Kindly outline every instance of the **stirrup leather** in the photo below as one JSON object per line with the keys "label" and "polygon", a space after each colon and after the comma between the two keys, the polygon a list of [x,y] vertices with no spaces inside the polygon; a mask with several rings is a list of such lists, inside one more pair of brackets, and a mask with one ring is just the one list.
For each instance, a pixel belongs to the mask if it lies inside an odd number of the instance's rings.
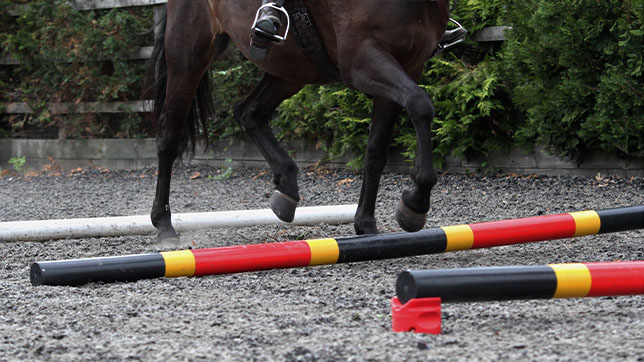
{"label": "stirrup leather", "polygon": [[441,51],[451,47],[464,41],[465,40],[465,36],[467,33],[467,29],[466,29],[459,23],[455,20],[451,18],[448,20],[457,26],[457,28],[451,31],[456,32],[458,33],[456,39],[448,43],[440,43],[437,50]]}
{"label": "stirrup leather", "polygon": [[[256,35],[267,39],[279,45],[283,45],[287,38],[290,27],[290,18],[285,8],[276,5],[271,3],[268,3],[261,6],[257,11],[255,19],[251,28],[251,32]],[[266,8],[270,8],[280,12],[286,19],[286,28],[283,35],[277,34],[272,34],[268,33],[261,29],[257,27],[257,23],[261,15],[261,12]]]}

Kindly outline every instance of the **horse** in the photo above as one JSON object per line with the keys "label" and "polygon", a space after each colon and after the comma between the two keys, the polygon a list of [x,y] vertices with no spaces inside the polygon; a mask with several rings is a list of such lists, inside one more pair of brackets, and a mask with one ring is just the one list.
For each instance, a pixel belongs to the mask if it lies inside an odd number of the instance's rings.
{"label": "horse", "polygon": [[[339,81],[374,98],[364,166],[364,175],[357,209],[354,219],[354,228],[357,235],[379,233],[374,215],[379,183],[385,166],[394,124],[404,108],[407,112],[416,131],[417,152],[411,172],[413,187],[403,191],[396,209],[396,220],[402,229],[409,232],[418,231],[424,227],[430,206],[430,193],[437,181],[437,174],[434,168],[431,131],[435,109],[429,96],[418,84],[425,63],[436,51],[445,32],[449,18],[449,0],[302,0],[315,24],[328,58],[337,70],[340,79],[333,79],[302,52],[293,36],[289,36],[281,46],[274,46],[263,60],[251,60],[249,31],[262,0],[168,0],[166,14],[153,50],[151,66],[155,79],[155,108],[153,114],[157,131],[158,173],[155,196],[150,219],[157,230],[156,242],[177,242],[179,238],[172,225],[169,195],[173,163],[184,153],[193,152],[202,135],[207,135],[207,121],[214,113],[208,70],[232,41],[244,56],[265,72],[258,84],[234,110],[234,117],[268,162],[273,176],[274,190],[270,199],[270,207],[279,219],[291,223],[300,197],[297,180],[298,166],[281,146],[270,129],[269,121],[280,103],[295,94],[307,84],[324,84]],[[286,9],[296,0],[286,0]]]}

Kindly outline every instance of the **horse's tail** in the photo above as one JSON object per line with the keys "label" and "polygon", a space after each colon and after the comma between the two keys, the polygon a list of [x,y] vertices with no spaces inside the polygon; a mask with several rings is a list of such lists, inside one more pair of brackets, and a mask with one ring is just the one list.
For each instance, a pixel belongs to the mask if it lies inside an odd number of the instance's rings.
{"label": "horse's tail", "polygon": [[[204,148],[208,148],[208,128],[210,119],[216,115],[212,87],[212,76],[210,71],[206,71],[202,77],[197,88],[196,95],[184,126],[183,136],[178,145],[178,154],[181,155],[187,152],[193,155],[200,136],[204,142]],[[157,141],[159,137],[159,121],[163,113],[166,96],[167,78],[168,73],[165,51],[165,32],[168,14],[164,14],[161,21],[154,25],[159,27],[148,69],[148,79],[154,79],[153,85],[149,88],[154,98],[154,106],[152,114],[154,126],[157,131]],[[214,43],[214,61],[226,50],[230,38],[225,34],[219,34]]]}

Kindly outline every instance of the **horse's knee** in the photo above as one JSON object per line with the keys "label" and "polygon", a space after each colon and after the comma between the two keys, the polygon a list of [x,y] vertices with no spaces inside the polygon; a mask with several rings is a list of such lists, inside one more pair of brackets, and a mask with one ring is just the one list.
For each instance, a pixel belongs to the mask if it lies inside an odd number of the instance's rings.
{"label": "horse's knee", "polygon": [[263,117],[262,110],[255,106],[248,107],[241,105],[234,108],[233,117],[242,128],[248,135],[257,134],[260,130],[262,122],[264,122]]}
{"label": "horse's knee", "polygon": [[435,114],[435,109],[433,104],[430,98],[425,91],[420,88],[416,88],[415,90],[410,93],[405,103],[405,107],[412,118],[415,122],[424,120],[432,122]]}
{"label": "horse's knee", "polygon": [[386,151],[388,148],[388,144],[376,144],[370,141],[368,145],[366,150],[365,159],[366,167],[371,167],[372,164],[377,167],[380,165],[384,166],[387,161],[386,155]]}
{"label": "horse's knee", "polygon": [[179,151],[180,135],[171,135],[167,134],[161,134],[157,142],[157,156],[161,159],[169,158],[172,159],[178,157]]}

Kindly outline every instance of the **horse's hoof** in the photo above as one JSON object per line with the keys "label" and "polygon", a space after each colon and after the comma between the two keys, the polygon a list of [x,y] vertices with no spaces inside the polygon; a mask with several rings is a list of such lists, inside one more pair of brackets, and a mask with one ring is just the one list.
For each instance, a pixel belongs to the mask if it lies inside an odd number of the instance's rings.
{"label": "horse's hoof", "polygon": [[408,232],[415,232],[421,230],[425,225],[427,218],[427,213],[418,213],[412,210],[405,205],[402,199],[398,203],[396,211],[396,219],[398,223],[402,229]]}
{"label": "horse's hoof", "polygon": [[281,220],[285,222],[292,222],[294,219],[295,212],[298,202],[298,201],[284,194],[277,190],[274,191],[270,198],[270,206],[275,215]]}
{"label": "horse's hoof", "polygon": [[377,234],[379,233],[376,225],[375,221],[371,222],[355,222],[354,220],[354,228],[356,232],[357,235],[364,235]]}

